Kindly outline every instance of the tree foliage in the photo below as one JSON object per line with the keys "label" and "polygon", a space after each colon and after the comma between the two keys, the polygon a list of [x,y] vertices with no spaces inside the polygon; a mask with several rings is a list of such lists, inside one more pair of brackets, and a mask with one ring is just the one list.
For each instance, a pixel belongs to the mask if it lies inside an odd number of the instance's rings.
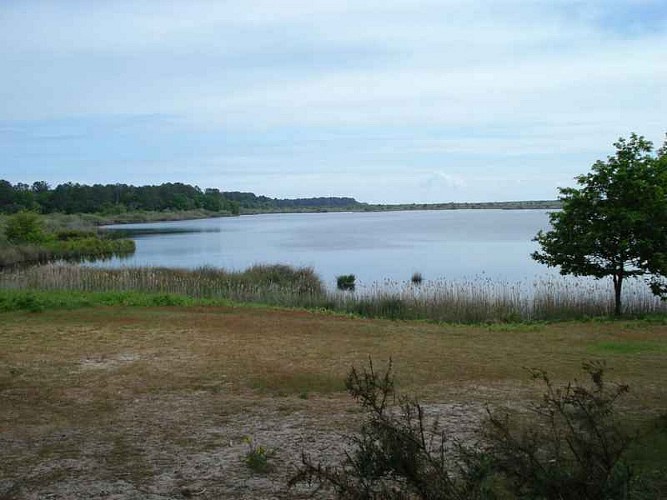
{"label": "tree foliage", "polygon": [[231,192],[223,192],[218,189],[210,188],[203,190],[198,187],[181,183],[166,183],[159,185],[136,186],[123,184],[101,184],[87,185],[69,182],[51,188],[45,181],[36,182],[31,185],[23,183],[12,184],[5,180],[0,180],[0,213],[15,213],[25,209],[45,213],[119,213],[138,210],[149,211],[186,210],[203,209],[215,212],[239,213],[240,209],[255,210],[263,210],[349,208],[362,205],[352,198],[336,198],[276,199],[251,193]]}
{"label": "tree foliage", "polygon": [[616,313],[620,315],[622,284],[626,278],[646,276],[656,294],[664,292],[664,278],[667,274],[667,161],[665,146],[653,155],[653,145],[643,137],[632,134],[628,140],[621,138],[615,143],[616,153],[605,161],[594,162],[590,173],[576,177],[578,187],[559,188],[563,209],[550,215],[552,230],[539,232],[535,239],[541,246],[541,250],[531,254],[534,259],[549,266],[559,267],[561,274],[599,278],[611,277],[614,285]]}

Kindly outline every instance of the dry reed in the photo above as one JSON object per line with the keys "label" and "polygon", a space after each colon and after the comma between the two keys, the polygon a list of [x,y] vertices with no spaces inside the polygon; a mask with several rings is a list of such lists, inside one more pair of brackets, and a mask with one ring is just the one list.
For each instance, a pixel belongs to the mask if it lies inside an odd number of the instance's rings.
{"label": "dry reed", "polygon": [[[327,290],[311,268],[294,268],[283,265],[258,265],[241,272],[232,272],[211,268],[201,268],[193,270],[158,268],[132,268],[108,269],[71,265],[51,264],[0,273],[0,288],[9,289],[73,290],[78,291],[129,291],[179,295],[207,299],[226,299],[241,302],[253,302],[279,306],[326,309],[369,317],[397,319],[423,319],[446,322],[475,322],[496,321],[505,322],[571,319],[612,315],[613,307],[610,285],[603,280],[571,279],[564,277],[550,277],[533,282],[499,282],[484,278],[454,281],[425,281],[419,285],[387,281],[367,287],[360,287],[353,293]],[[667,304],[651,294],[644,282],[638,280],[625,283],[623,313],[630,315],[663,314],[667,311]]]}

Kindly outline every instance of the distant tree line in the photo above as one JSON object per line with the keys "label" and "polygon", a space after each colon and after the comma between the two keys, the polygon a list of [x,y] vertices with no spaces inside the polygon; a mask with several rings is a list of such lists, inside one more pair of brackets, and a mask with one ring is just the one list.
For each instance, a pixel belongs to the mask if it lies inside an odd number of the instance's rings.
{"label": "distant tree line", "polygon": [[208,188],[203,190],[198,187],[180,183],[167,183],[158,185],[135,186],[124,184],[100,184],[88,185],[70,182],[59,185],[53,188],[41,180],[30,185],[23,183],[13,184],[5,180],[0,180],[0,213],[14,213],[24,210],[29,210],[45,213],[120,213],[128,211],[176,211],[202,209],[214,212],[226,212],[237,215],[241,210],[270,210],[293,209],[339,208],[352,207],[362,205],[352,198],[333,198],[277,199],[240,192],[222,192],[218,189]]}
{"label": "distant tree line", "polygon": [[349,197],[316,197],[312,198],[280,199],[271,198],[264,196],[257,196],[253,193],[241,192],[223,192],[225,199],[238,203],[241,207],[249,209],[301,209],[324,208],[351,208],[366,205],[357,201],[353,198]]}

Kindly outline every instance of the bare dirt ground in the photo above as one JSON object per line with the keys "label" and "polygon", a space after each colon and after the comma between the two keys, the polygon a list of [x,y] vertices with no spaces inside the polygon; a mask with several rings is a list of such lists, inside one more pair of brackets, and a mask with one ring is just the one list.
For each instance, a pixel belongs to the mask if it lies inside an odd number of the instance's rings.
{"label": "bare dirt ground", "polygon": [[[265,398],[216,395],[201,392],[185,396],[143,397],[129,401],[98,422],[54,428],[48,424],[20,432],[3,432],[1,442],[5,476],[0,483],[0,497],[33,499],[56,498],[88,499],[93,498],[144,499],[159,498],[307,498],[310,490],[305,486],[288,489],[287,482],[300,464],[302,453],[307,452],[315,461],[330,464],[340,459],[349,445],[346,436],[362,418],[359,410],[343,397],[314,398],[306,400],[292,397]],[[482,404],[426,404],[428,415],[439,416],[442,424],[462,438],[472,433],[483,413]],[[261,473],[252,471],[243,460],[249,449],[248,439],[272,452],[269,472]],[[317,497],[328,498],[327,492]]]}
{"label": "bare dirt ground", "polygon": [[[485,404],[520,408],[538,393],[528,382],[524,366],[541,366],[565,380],[577,374],[582,359],[604,356],[609,360],[612,376],[635,387],[629,403],[639,415],[666,412],[667,390],[659,381],[667,379],[667,326],[637,322],[469,327],[352,319],[300,312],[237,308],[197,309],[96,308],[91,310],[59,311],[38,314],[10,313],[0,314],[0,498],[40,499],[277,498],[306,498],[307,487],[287,489],[287,482],[300,463],[303,451],[319,462],[334,463],[344,455],[349,434],[359,427],[363,414],[343,390],[343,380],[350,366],[393,357],[400,389],[423,398],[429,417],[438,417],[452,437],[469,438],[484,415]],[[243,461],[249,449],[248,439],[272,452],[269,472],[256,473]]]}

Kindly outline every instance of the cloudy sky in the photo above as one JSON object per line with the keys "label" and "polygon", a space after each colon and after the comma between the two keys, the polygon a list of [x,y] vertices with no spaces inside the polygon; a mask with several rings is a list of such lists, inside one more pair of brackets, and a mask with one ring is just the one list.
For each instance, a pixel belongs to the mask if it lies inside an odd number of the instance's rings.
{"label": "cloudy sky", "polygon": [[613,152],[612,142],[635,131],[660,144],[667,129],[667,2],[661,0],[373,0],[65,1],[2,0],[0,10],[0,177],[15,182],[148,183],[181,182],[279,197],[352,196],[366,202],[441,202],[556,198],[558,186],[571,185],[573,176],[587,171],[593,161]]}

